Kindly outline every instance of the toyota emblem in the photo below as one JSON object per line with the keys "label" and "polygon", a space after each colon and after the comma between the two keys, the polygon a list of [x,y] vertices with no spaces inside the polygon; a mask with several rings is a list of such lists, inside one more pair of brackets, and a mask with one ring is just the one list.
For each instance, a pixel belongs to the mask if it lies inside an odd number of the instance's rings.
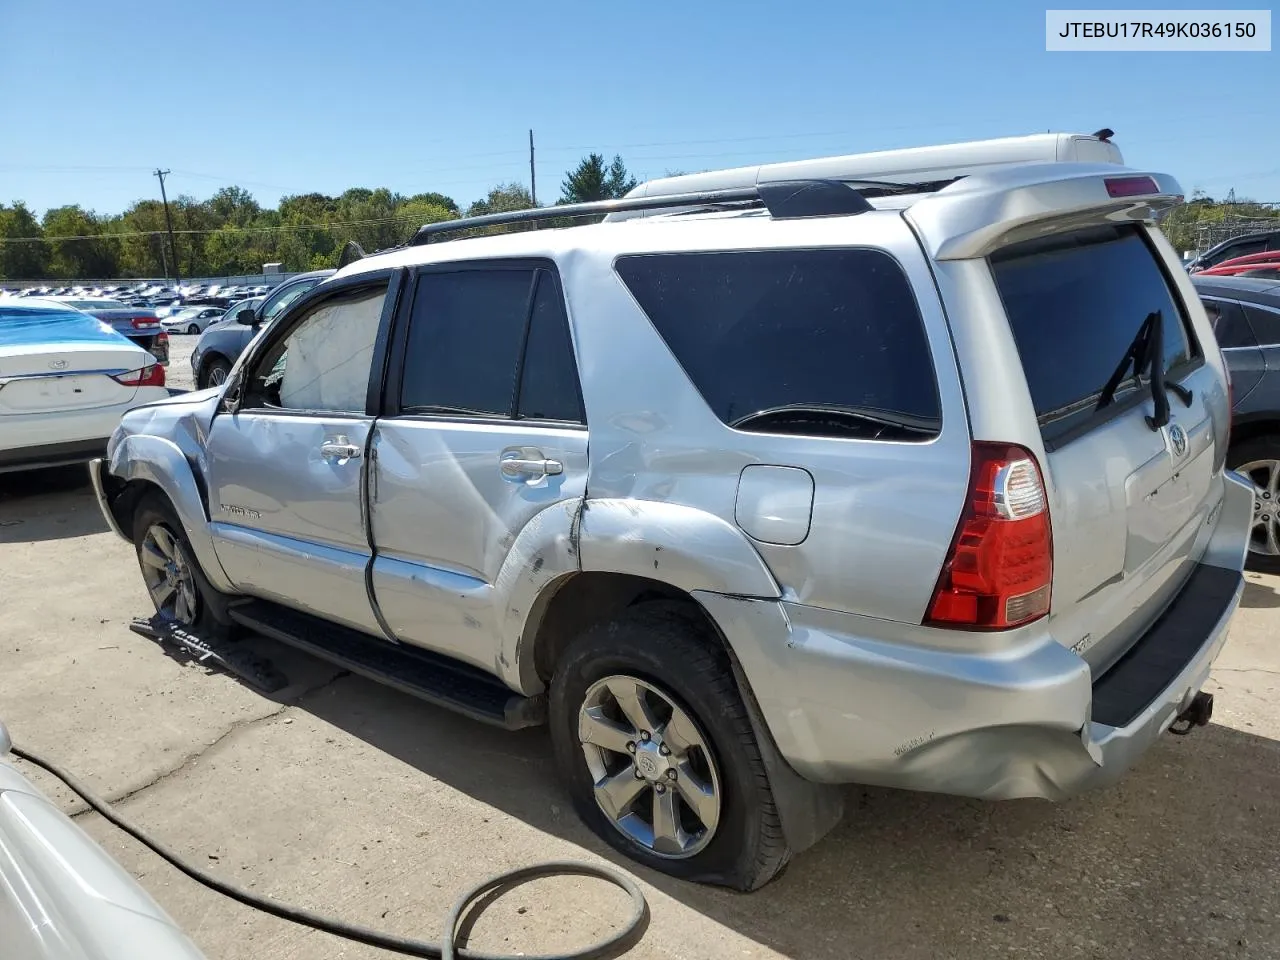
{"label": "toyota emblem", "polygon": [[1176,423],[1171,426],[1169,433],[1170,440],[1175,456],[1180,457],[1186,453],[1188,444],[1186,432],[1182,426]]}
{"label": "toyota emblem", "polygon": [[49,366],[51,369],[60,371],[65,369],[69,366],[69,362],[65,359],[57,359],[50,361]]}

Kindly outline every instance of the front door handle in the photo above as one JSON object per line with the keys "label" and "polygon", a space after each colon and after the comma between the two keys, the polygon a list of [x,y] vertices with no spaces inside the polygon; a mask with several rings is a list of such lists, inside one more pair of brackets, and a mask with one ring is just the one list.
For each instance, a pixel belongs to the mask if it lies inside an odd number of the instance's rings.
{"label": "front door handle", "polygon": [[352,459],[359,459],[362,454],[360,447],[349,442],[347,436],[339,436],[325,441],[320,445],[320,454],[322,458],[329,460],[335,460],[340,464]]}
{"label": "front door handle", "polygon": [[563,464],[558,461],[546,458],[537,448],[524,447],[507,449],[500,457],[500,468],[503,478],[512,481],[535,481],[547,476],[563,474]]}

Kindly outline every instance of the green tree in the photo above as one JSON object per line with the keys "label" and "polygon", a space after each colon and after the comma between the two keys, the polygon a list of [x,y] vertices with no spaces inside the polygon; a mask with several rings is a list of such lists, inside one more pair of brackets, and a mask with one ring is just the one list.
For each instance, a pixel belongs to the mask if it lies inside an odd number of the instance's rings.
{"label": "green tree", "polygon": [[453,198],[436,192],[427,192],[413,195],[405,201],[409,203],[416,203],[441,207],[451,212],[455,216],[459,215],[460,210]]}
{"label": "green tree", "polygon": [[[111,278],[117,274],[119,267],[119,244],[104,234],[103,225],[94,213],[85,211],[76,204],[48,210],[43,219],[43,232],[49,242],[50,256],[49,271],[51,276],[72,279]],[[95,239],[57,239],[61,237],[70,238],[92,237]]]}
{"label": "green tree", "polygon": [[[50,256],[48,247],[43,240],[43,231],[40,224],[23,202],[17,201],[10,207],[0,206],[0,277],[8,279],[42,279],[48,276]],[[36,242],[28,242],[30,238],[41,238]]]}
{"label": "green tree", "polygon": [[635,177],[630,174],[620,155],[615,155],[610,164],[605,184],[606,191],[610,197],[620,198],[636,187],[638,182]]}
{"label": "green tree", "polygon": [[561,204],[581,203],[603,200],[611,197],[608,182],[608,173],[603,156],[596,153],[591,153],[581,161],[575,169],[567,173],[565,179],[562,183]]}
{"label": "green tree", "polygon": [[489,191],[486,198],[472,202],[467,211],[467,217],[528,209],[534,207],[530,191],[522,185],[514,182],[495,186]]}

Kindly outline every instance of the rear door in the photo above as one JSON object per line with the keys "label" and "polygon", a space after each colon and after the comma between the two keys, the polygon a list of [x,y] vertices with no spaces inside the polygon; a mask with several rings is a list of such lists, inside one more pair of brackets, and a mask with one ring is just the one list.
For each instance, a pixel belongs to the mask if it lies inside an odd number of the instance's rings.
{"label": "rear door", "polygon": [[1238,406],[1255,390],[1267,369],[1262,351],[1246,317],[1244,309],[1239,302],[1224,298],[1201,295],[1201,299],[1227,363],[1232,380],[1234,405]]}
{"label": "rear door", "polygon": [[370,493],[371,530],[376,550],[372,578],[377,604],[395,638],[495,671],[502,624],[500,571],[520,533],[543,511],[584,496],[587,472],[587,432],[569,327],[558,278],[550,262],[485,262],[423,269],[417,277],[407,323],[393,352],[384,416],[377,422]]}
{"label": "rear door", "polygon": [[[1082,654],[1095,670],[1105,669],[1161,611],[1191,571],[1203,545],[1202,530],[1222,493],[1213,404],[1223,402],[1218,373],[1204,363],[1183,303],[1150,236],[1138,225],[1106,225],[1060,233],[1004,247],[988,259],[1017,347],[1045,449],[1054,545],[1053,611],[1055,636]],[[1152,423],[1155,405],[1148,371],[1160,363],[1168,382],[1169,423]]]}

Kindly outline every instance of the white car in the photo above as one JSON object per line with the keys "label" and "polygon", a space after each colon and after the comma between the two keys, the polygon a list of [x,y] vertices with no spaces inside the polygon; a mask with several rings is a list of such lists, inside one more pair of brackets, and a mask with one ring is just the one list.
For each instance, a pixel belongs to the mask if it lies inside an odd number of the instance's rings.
{"label": "white car", "polygon": [[63,305],[17,298],[0,298],[0,473],[88,461],[103,454],[107,441],[124,413],[136,406],[168,398],[164,369],[151,354],[94,317]]}
{"label": "white car", "polygon": [[193,306],[182,308],[161,320],[162,326],[171,333],[188,334],[199,334],[210,325],[225,315],[225,309],[208,306]]}

